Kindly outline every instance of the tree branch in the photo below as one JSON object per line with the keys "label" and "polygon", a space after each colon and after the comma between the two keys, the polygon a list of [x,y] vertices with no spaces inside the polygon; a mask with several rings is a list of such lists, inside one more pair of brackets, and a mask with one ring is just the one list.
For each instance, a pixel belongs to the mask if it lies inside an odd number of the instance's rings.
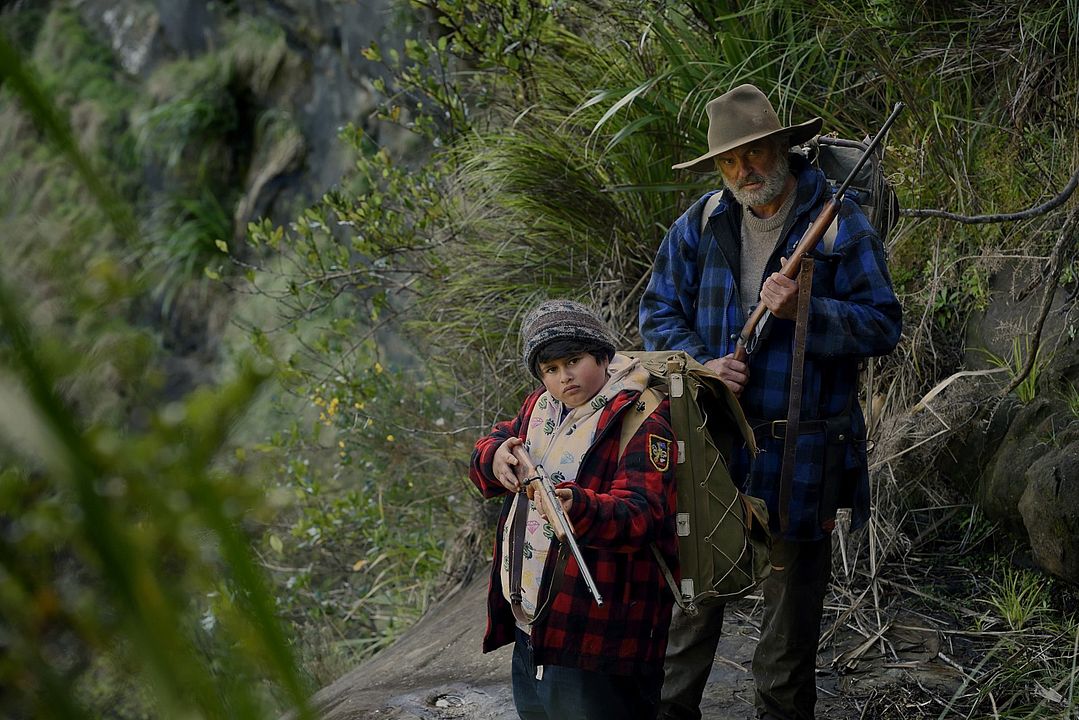
{"label": "tree branch", "polygon": [[987,224],[1022,220],[1044,214],[1062,205],[1071,195],[1079,184],[1079,169],[1077,169],[1066,186],[1058,196],[1039,206],[1015,213],[966,216],[935,209],[900,209],[900,216],[904,217],[921,218],[935,217],[965,224]]}

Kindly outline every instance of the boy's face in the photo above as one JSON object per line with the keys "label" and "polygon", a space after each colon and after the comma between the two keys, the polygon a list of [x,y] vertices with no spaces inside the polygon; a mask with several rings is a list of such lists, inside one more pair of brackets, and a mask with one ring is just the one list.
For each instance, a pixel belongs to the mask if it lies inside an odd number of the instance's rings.
{"label": "boy's face", "polygon": [[539,363],[538,368],[543,384],[553,397],[569,408],[576,408],[590,401],[607,382],[608,360],[597,361],[590,353],[585,352]]}

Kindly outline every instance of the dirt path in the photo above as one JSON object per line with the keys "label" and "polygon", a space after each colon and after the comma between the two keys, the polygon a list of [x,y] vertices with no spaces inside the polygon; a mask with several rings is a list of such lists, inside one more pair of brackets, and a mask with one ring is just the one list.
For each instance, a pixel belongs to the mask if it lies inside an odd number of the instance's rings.
{"label": "dirt path", "polygon": [[[485,625],[484,604],[487,578],[481,577],[447,597],[392,646],[319,692],[314,703],[325,720],[356,720],[372,718],[391,720],[516,720],[509,684],[510,647],[483,656],[478,649]],[[924,704],[934,718],[941,709],[938,697],[950,697],[961,684],[961,674],[942,659],[940,633],[926,628],[925,618],[912,617],[889,622],[882,636],[889,653],[881,654],[882,638],[863,637],[847,629],[837,633],[818,663],[818,717],[834,720],[919,717],[910,711]],[[736,720],[753,718],[753,687],[750,662],[757,635],[758,604],[748,599],[730,605],[726,614],[724,632],[702,704],[703,717]]]}

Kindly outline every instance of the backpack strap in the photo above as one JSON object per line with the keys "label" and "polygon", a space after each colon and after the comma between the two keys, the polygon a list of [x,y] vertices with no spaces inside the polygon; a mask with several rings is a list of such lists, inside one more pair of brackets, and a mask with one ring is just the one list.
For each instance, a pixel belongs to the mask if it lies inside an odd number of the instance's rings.
{"label": "backpack strap", "polygon": [[710,196],[702,209],[699,232],[702,236],[708,225],[709,217],[716,208],[721,200],[722,194],[722,190]]}
{"label": "backpack strap", "polygon": [[[655,387],[649,387],[644,390],[637,402],[634,409],[623,418],[619,446],[619,459],[623,455],[630,441],[643,424],[644,420],[652,414],[662,401],[662,395]],[[650,546],[662,574],[678,605],[690,616],[695,616],[698,611],[694,603],[687,603],[674,576],[657,545],[653,542]]]}
{"label": "backpack strap", "polygon": [[823,236],[822,243],[825,254],[832,254],[838,234],[838,224],[839,218],[838,213],[825,231]]}
{"label": "backpack strap", "polygon": [[642,392],[633,409],[623,417],[620,436],[618,458],[622,457],[630,441],[640,428],[645,420],[655,411],[662,401],[662,396],[655,388],[649,387]]}

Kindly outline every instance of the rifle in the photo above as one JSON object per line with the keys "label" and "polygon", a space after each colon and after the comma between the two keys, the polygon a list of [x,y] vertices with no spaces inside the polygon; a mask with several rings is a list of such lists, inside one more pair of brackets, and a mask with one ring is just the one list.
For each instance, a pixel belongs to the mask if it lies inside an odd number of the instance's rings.
{"label": "rifle", "polygon": [[[816,247],[835,218],[847,189],[870,156],[874,152],[894,121],[905,107],[903,103],[896,103],[891,113],[866,149],[864,153],[849,175],[831,198],[827,201],[816,219],[805,232],[786,263],[779,272],[792,280],[798,275],[802,258]],[[767,320],[772,315],[763,303],[759,303],[746,322],[739,335],[733,358],[741,362],[746,362],[749,355],[754,352],[760,340],[763,336]]]}
{"label": "rifle", "polygon": [[534,464],[526,448],[522,445],[515,445],[513,452],[526,479],[522,480],[522,492],[530,482],[538,481],[541,498],[549,506],[547,512],[548,519],[559,541],[567,543],[580,569],[581,575],[599,607],[603,605],[603,600],[593,578],[582,556],[574,535],[573,527],[557,494],[552,480],[542,466]]}

